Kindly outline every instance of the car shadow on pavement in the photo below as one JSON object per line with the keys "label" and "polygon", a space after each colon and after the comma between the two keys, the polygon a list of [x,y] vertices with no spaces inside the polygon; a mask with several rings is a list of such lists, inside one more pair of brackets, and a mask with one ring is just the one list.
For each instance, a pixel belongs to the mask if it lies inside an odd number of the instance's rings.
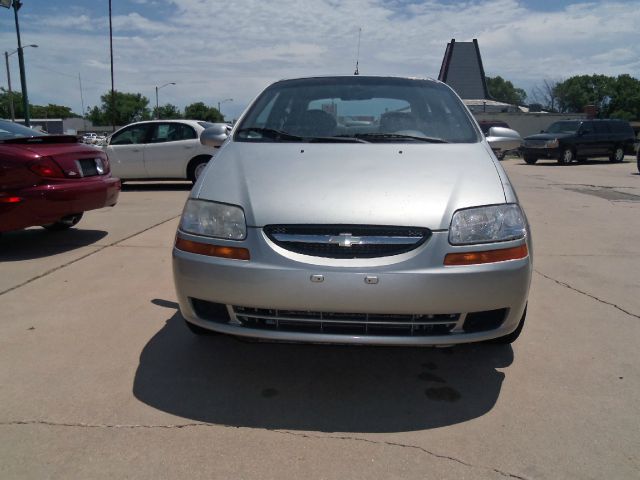
{"label": "car shadow on pavement", "polygon": [[0,237],[0,262],[18,261],[36,259],[63,253],[94,244],[106,236],[108,232],[100,230],[80,229],[74,228],[63,231],[50,231],[40,228],[34,228],[25,230],[5,233]]}
{"label": "car shadow on pavement", "polygon": [[127,182],[122,184],[120,189],[124,192],[133,192],[156,191],[189,191],[193,188],[193,183],[184,181],[186,182],[133,182],[135,183]]}
{"label": "car shadow on pavement", "polygon": [[590,159],[586,161],[574,161],[568,164],[563,164],[559,163],[554,159],[545,159],[543,158],[538,160],[535,164],[529,165],[523,160],[517,164],[520,165],[536,167],[542,167],[546,166],[553,167],[571,167],[589,165],[610,165],[614,166],[619,165],[623,165],[627,163],[632,163],[626,159],[620,162],[611,162],[607,159]]}
{"label": "car shadow on pavement", "polygon": [[[180,313],[176,312],[142,350],[133,388],[134,397],[150,406],[175,415],[197,421],[239,427],[334,432],[396,432],[424,430],[463,422],[482,416],[493,408],[499,395],[504,375],[498,368],[508,367],[514,359],[511,346],[479,345],[440,349],[426,348],[398,348],[250,342],[227,336],[196,336],[187,329]],[[177,303],[155,299],[154,304],[177,310]]]}

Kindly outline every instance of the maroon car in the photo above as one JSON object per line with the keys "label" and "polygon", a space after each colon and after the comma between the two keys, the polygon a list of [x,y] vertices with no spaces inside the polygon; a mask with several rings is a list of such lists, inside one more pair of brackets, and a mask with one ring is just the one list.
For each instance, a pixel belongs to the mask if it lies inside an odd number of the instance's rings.
{"label": "maroon car", "polygon": [[67,229],[78,223],[85,211],[115,205],[120,191],[120,180],[111,176],[108,159],[104,152],[96,148],[79,143],[74,136],[46,134],[0,119],[0,232],[17,230],[32,226],[41,226],[53,230]]}

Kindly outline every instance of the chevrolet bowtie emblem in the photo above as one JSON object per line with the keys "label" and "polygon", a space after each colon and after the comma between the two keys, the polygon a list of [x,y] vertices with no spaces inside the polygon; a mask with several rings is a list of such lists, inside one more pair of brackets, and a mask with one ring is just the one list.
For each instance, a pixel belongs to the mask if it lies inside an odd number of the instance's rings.
{"label": "chevrolet bowtie emblem", "polygon": [[352,245],[360,243],[361,239],[360,237],[355,237],[350,233],[342,233],[338,235],[330,237],[329,242],[331,244],[336,244],[341,247],[345,247],[350,248]]}

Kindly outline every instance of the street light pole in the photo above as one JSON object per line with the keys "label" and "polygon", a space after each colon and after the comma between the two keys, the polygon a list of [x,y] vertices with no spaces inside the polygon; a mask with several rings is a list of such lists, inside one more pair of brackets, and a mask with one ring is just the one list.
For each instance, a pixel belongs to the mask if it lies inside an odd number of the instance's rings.
{"label": "street light pole", "polygon": [[18,12],[22,5],[21,0],[13,0],[14,17],[15,17],[16,30],[18,46],[18,54],[20,73],[22,94],[23,100],[24,118],[25,126],[30,127],[29,107],[26,80],[26,76],[24,62],[23,49],[21,43],[21,39],[19,27]]}
{"label": "street light pole", "polygon": [[[10,73],[9,62],[9,56],[10,56],[18,52],[20,50],[15,50],[10,53],[4,51],[6,65],[8,86],[9,102],[11,118],[12,122],[15,122],[15,113],[13,99],[13,94],[12,90]],[[30,44],[22,48],[23,49],[28,47],[32,47],[36,48],[39,46],[34,44]]]}
{"label": "street light pole", "polygon": [[223,100],[222,100],[218,102],[217,101],[218,111],[223,118],[224,121],[224,117],[221,112],[221,104],[226,102],[230,102],[234,100],[232,98],[228,98]]}
{"label": "street light pole", "polygon": [[169,85],[176,85],[176,83],[174,82],[170,82],[160,86],[160,87],[156,85],[155,87],[156,105],[156,119],[159,119],[159,105],[158,94],[158,90],[165,87]]}
{"label": "street light pole", "polygon": [[8,58],[9,56],[8,52],[4,52],[6,64],[7,77],[8,85],[9,100],[11,119],[12,122],[15,122],[15,114],[13,100],[13,96],[11,84],[11,79],[10,75],[9,62]]}

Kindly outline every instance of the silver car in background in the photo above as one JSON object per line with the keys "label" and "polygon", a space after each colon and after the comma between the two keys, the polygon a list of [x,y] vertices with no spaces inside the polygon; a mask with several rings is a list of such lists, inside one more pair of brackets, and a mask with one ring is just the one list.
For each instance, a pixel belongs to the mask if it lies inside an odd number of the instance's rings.
{"label": "silver car in background", "polygon": [[[273,83],[250,105],[194,187],[184,209],[173,250],[174,279],[182,316],[194,333],[218,332],[255,338],[285,341],[390,345],[445,345],[489,340],[508,344],[517,338],[524,324],[532,268],[530,231],[523,211],[504,171],[488,144],[468,110],[448,86],[433,80],[386,77],[346,76],[292,79]],[[213,127],[202,133],[201,142],[219,143],[227,132]]]}

